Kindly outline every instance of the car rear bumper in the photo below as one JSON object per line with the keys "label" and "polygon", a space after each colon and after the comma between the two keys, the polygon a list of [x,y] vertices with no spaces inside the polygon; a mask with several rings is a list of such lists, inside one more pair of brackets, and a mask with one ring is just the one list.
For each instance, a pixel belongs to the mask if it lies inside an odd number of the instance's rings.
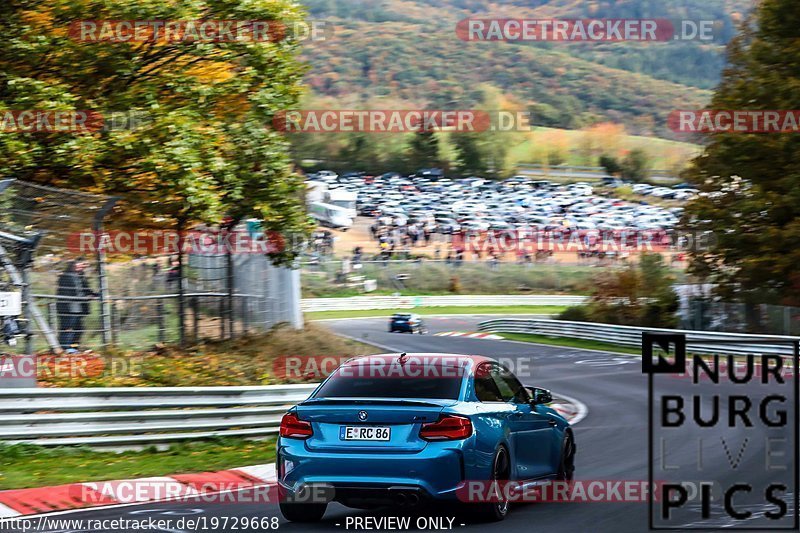
{"label": "car rear bumper", "polygon": [[370,495],[397,502],[404,497],[397,494],[415,494],[410,500],[443,499],[456,499],[456,491],[464,478],[464,462],[462,450],[451,443],[431,443],[422,451],[415,453],[326,453],[308,450],[303,441],[290,442],[292,439],[281,439],[277,459],[278,480],[283,489],[291,493],[299,491],[305,486],[332,486],[335,501]]}
{"label": "car rear bumper", "polygon": [[369,508],[383,506],[389,506],[412,507],[426,504],[434,500],[439,501],[445,499],[450,500],[455,499],[441,495],[433,495],[424,488],[417,485],[392,485],[381,483],[313,483],[305,484],[295,492],[282,484],[280,486],[282,501],[287,501],[303,503],[308,502],[319,503],[336,501],[349,507],[362,508]]}

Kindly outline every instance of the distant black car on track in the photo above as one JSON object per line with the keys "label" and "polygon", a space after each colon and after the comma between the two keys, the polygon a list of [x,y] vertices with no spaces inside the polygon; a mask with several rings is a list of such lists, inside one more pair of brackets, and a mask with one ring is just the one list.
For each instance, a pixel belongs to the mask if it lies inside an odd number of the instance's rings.
{"label": "distant black car on track", "polygon": [[423,334],[427,332],[423,321],[419,315],[404,313],[398,313],[390,316],[389,327],[389,332],[403,332]]}

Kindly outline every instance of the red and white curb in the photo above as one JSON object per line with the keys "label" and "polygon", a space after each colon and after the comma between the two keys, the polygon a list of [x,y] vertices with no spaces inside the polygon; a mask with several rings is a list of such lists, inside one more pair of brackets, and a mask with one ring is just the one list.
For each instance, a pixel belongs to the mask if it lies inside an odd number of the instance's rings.
{"label": "red and white curb", "polygon": [[464,332],[452,331],[450,332],[443,332],[437,333],[433,336],[461,337],[475,339],[504,340],[501,336],[489,333],[471,332]]}
{"label": "red and white curb", "polygon": [[276,485],[275,464],[264,464],[214,472],[121,480],[79,483],[48,487],[0,491],[0,519],[92,508],[130,505],[140,503],[182,500],[196,496],[205,496],[251,488]]}

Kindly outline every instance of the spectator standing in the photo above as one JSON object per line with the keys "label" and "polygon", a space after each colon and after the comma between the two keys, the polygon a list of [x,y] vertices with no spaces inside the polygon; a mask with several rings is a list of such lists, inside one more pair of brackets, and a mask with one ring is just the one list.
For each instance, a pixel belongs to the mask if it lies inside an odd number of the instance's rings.
{"label": "spectator standing", "polygon": [[64,350],[68,353],[77,353],[84,330],[84,318],[90,314],[89,298],[97,297],[97,293],[91,290],[85,276],[85,271],[89,264],[81,258],[68,262],[64,271],[57,280],[57,299],[56,309],[59,321],[59,342]]}

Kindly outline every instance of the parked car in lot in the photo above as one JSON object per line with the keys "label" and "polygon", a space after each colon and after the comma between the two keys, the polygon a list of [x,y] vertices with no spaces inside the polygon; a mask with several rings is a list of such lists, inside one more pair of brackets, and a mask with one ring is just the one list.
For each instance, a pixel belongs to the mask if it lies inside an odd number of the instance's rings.
{"label": "parked car in lot", "polygon": [[354,358],[344,363],[325,380],[308,399],[293,408],[282,418],[277,445],[277,474],[281,514],[290,521],[313,522],[322,519],[330,500],[358,509],[390,505],[407,506],[425,502],[461,502],[488,520],[503,520],[509,512],[509,502],[503,490],[495,500],[464,498],[463,487],[468,483],[519,482],[522,487],[548,480],[572,480],[576,447],[572,430],[567,420],[547,405],[553,400],[548,390],[525,387],[513,373],[489,357],[439,354],[389,354]]}
{"label": "parked car in lot", "polygon": [[[367,181],[366,177],[353,176],[354,182],[336,186],[357,195],[357,210],[360,215],[374,217],[378,229],[393,231],[415,224],[418,235],[423,231],[447,234],[465,231],[469,232],[532,231],[564,228],[568,231],[589,231],[628,228],[632,231],[673,231],[677,220],[668,207],[607,197],[608,189],[602,195],[594,193],[594,187],[588,183],[560,184],[543,180],[533,181],[521,176],[497,182],[474,177],[455,180],[420,171],[415,175],[404,177],[397,173],[388,173]],[[697,190],[660,187],[638,182],[632,185],[634,191],[642,195],[677,201],[690,200],[697,195]],[[350,174],[345,172],[339,179]]]}
{"label": "parked car in lot", "polygon": [[402,313],[398,313],[391,316],[389,322],[389,332],[403,332],[423,334],[427,331],[426,330],[424,322],[420,316],[415,314]]}

